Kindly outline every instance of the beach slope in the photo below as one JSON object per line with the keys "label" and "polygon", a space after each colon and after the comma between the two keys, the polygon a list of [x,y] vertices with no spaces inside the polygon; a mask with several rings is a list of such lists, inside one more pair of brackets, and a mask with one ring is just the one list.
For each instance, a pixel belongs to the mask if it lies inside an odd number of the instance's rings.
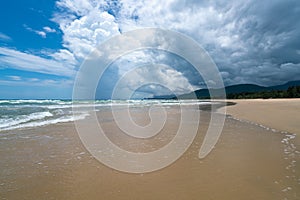
{"label": "beach slope", "polygon": [[257,123],[263,125],[267,127],[276,129],[276,130],[289,132],[294,133],[298,135],[300,134],[300,99],[265,99],[267,100],[261,99],[249,99],[245,100],[227,100],[236,103],[236,105],[227,107],[227,114],[231,115],[236,118]]}

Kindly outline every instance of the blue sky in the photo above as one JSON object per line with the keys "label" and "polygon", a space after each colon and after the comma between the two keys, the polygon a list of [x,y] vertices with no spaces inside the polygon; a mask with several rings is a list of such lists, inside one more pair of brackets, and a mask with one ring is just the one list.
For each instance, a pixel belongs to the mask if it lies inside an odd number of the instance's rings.
{"label": "blue sky", "polygon": [[[59,28],[59,25],[51,20],[56,8],[55,1],[47,0],[35,0],[23,1],[13,0],[11,1],[5,1],[1,2],[0,13],[1,20],[0,43],[2,49],[1,56],[6,55],[11,57],[11,62],[7,63],[2,61],[0,64],[0,98],[58,98],[70,98],[71,94],[71,89],[70,85],[61,87],[57,87],[55,82],[66,81],[69,77],[62,76],[58,73],[44,73],[39,69],[35,69],[36,65],[40,65],[40,68],[46,67],[39,60],[32,64],[31,60],[36,60],[34,56],[47,59],[49,52],[54,52],[58,49],[62,49],[62,33]],[[26,59],[22,62],[15,57],[22,57],[22,53]],[[23,62],[27,63],[29,67],[22,66]],[[3,51],[7,53],[4,55]]]}
{"label": "blue sky", "polygon": [[[246,2],[241,2],[237,0],[229,1],[193,1],[171,0],[162,1],[156,0],[150,1],[76,0],[22,0],[1,1],[0,12],[1,21],[0,32],[0,99],[71,98],[74,78],[82,62],[95,46],[118,34],[138,28],[151,27],[156,27],[178,31],[194,39],[207,51],[215,62],[226,85],[245,83],[252,83],[266,86],[280,84],[293,80],[298,80],[300,76],[300,21],[300,3],[296,0],[284,1],[280,0],[268,1],[250,0]],[[154,79],[165,79],[164,87],[170,88],[177,93],[187,92],[203,87],[203,82],[190,65],[170,54],[163,58],[152,52],[139,52],[118,61],[109,69],[103,78],[97,93],[99,98],[108,98],[115,83],[131,66],[142,63],[146,60],[150,62],[161,62],[171,67],[173,71],[161,69],[160,77],[143,77],[139,80],[130,80],[131,87],[137,84],[146,83]],[[161,86],[154,91],[145,90],[146,85],[144,91],[145,96],[161,94],[165,91]]]}

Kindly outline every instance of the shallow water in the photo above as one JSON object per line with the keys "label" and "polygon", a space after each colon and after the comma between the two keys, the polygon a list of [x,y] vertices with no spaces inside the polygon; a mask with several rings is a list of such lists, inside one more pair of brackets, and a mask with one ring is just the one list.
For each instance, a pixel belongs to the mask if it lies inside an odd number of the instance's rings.
{"label": "shallow water", "polygon": [[[210,119],[209,112],[197,111],[201,113],[200,127],[194,141],[187,151],[173,164],[161,170],[150,173],[140,174],[132,174],[120,172],[107,167],[95,159],[91,155],[82,145],[73,123],[63,123],[35,128],[13,130],[1,132],[0,143],[0,170],[0,199],[154,199],[271,199],[299,199],[300,191],[300,169],[298,163],[300,162],[299,145],[294,143],[295,134],[283,133],[253,124],[227,117],[221,137],[212,152],[206,158],[199,160],[198,155],[199,149],[203,141]],[[170,141],[176,132],[180,118],[180,112],[174,106],[167,109],[168,119],[164,128],[159,134],[149,140],[133,139],[123,134],[114,123],[110,112],[102,111],[97,113],[99,121],[110,139],[120,147],[135,152],[147,152],[162,147]],[[147,109],[134,108],[131,113],[134,120],[141,125],[149,124],[149,117]]]}
{"label": "shallow water", "polygon": [[93,110],[102,110],[109,109],[113,107],[124,107],[128,106],[135,107],[145,107],[153,105],[158,105],[169,106],[181,104],[182,105],[190,104],[197,105],[209,105],[212,103],[198,100],[180,100],[182,101],[174,100],[106,100],[84,101],[58,100],[0,100],[0,131],[19,129],[33,127],[31,128],[52,124],[57,124],[57,123],[74,121],[86,118],[90,114],[89,112]]}

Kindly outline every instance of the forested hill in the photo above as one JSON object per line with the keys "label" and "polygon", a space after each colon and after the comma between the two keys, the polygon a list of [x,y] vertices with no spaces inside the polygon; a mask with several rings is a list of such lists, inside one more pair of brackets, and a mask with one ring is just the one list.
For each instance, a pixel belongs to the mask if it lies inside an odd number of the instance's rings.
{"label": "forested hill", "polygon": [[[266,87],[253,84],[242,84],[229,86],[225,87],[226,94],[227,98],[231,99],[254,98],[300,98],[300,81],[293,81],[280,85]],[[177,96],[177,97],[169,95],[163,96],[159,96],[153,97],[156,99],[176,99],[174,98],[183,99],[191,99],[196,96],[199,99],[206,99],[210,98],[209,92],[208,89],[199,89],[201,90],[197,90],[192,93],[185,94]],[[221,90],[219,89],[212,89],[216,91]]]}

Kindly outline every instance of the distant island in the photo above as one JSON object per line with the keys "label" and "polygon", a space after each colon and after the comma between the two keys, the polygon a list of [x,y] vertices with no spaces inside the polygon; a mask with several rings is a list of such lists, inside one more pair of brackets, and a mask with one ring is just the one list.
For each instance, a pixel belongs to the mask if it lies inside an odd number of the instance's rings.
{"label": "distant island", "polygon": [[[225,88],[226,98],[231,99],[252,99],[261,98],[265,99],[274,98],[300,98],[300,81],[291,81],[281,85],[266,87],[253,84],[242,84],[227,86]],[[195,95],[199,99],[210,99],[209,89],[200,89],[193,92],[176,96],[172,95],[154,96],[153,99],[194,99]],[[217,92],[222,89],[210,89]]]}

